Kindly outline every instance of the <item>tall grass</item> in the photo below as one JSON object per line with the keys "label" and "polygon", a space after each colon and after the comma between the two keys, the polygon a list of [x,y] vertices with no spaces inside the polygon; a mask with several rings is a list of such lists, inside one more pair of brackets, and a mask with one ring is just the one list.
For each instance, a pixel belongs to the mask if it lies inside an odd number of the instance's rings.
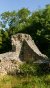
{"label": "tall grass", "polygon": [[[13,76],[11,75],[0,76],[0,88],[50,88],[50,73],[48,71],[46,72],[43,65],[43,69],[41,69],[41,67],[42,65],[39,67],[39,65],[32,65],[32,64],[24,64],[22,66],[20,66],[20,70],[21,70],[20,73],[18,75],[13,75]],[[44,73],[42,74],[42,73]],[[41,72],[42,71],[42,72]],[[44,71],[44,72],[43,71]],[[48,73],[47,72],[48,72]],[[47,73],[47,74],[46,74]]]}
{"label": "tall grass", "polygon": [[49,75],[40,76],[42,77],[34,76],[11,76],[7,75],[3,76],[0,80],[0,88],[50,88],[50,75],[48,74]]}

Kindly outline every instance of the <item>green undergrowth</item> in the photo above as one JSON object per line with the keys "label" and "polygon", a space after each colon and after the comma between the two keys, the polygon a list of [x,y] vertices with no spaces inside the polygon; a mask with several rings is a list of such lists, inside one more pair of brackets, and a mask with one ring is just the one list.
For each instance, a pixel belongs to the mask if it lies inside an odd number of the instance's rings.
{"label": "green undergrowth", "polygon": [[44,75],[40,77],[38,76],[30,76],[32,75],[26,76],[14,76],[6,75],[1,78],[0,79],[0,88],[50,88],[50,74],[46,74],[48,75]]}
{"label": "green undergrowth", "polygon": [[[21,70],[19,74],[13,75],[8,75],[0,76],[0,88],[50,88],[50,73],[48,71],[44,71],[47,69],[44,69],[46,66],[39,65],[41,66],[37,65],[23,64],[24,65],[20,66],[20,70]],[[42,70],[42,68],[43,68],[43,69]]]}

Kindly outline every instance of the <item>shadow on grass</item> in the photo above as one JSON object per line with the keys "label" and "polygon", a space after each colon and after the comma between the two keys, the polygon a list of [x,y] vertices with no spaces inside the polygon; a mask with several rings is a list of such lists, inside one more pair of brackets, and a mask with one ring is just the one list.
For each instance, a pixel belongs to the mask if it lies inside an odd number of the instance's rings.
{"label": "shadow on grass", "polygon": [[17,73],[17,75],[25,75],[23,76],[28,75],[41,76],[43,75],[50,74],[50,69],[49,65],[44,63],[42,64],[36,64],[26,63],[21,66],[20,67],[20,73]]}

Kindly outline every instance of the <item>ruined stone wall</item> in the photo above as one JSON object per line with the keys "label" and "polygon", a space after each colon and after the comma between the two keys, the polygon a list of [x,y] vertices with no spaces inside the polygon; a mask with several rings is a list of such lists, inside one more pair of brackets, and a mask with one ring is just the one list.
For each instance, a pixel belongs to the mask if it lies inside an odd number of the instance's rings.
{"label": "ruined stone wall", "polygon": [[35,62],[35,54],[34,56],[33,51],[25,41],[24,41],[22,45],[21,50],[19,56],[19,58],[23,61],[28,61],[26,62],[34,60]]}
{"label": "ruined stone wall", "polygon": [[[47,56],[41,53],[35,44],[30,35],[26,34],[18,33],[17,35],[13,35],[12,38],[12,51],[13,49],[16,53],[18,57],[21,61],[29,61],[30,60],[31,61],[42,60],[47,58]],[[15,49],[14,47],[15,45]]]}
{"label": "ruined stone wall", "polygon": [[[5,73],[6,74],[10,72],[11,73],[15,72],[15,70],[19,70],[19,65],[23,63],[23,61],[28,61],[26,62],[33,61],[31,62],[41,63],[42,62],[43,64],[44,62],[47,63],[48,57],[40,52],[36,45],[32,39],[30,35],[26,34],[19,33],[15,35],[14,34],[11,38],[12,44],[12,50],[13,51],[2,54],[0,54],[0,73]],[[39,61],[40,61],[40,62],[39,62]]]}

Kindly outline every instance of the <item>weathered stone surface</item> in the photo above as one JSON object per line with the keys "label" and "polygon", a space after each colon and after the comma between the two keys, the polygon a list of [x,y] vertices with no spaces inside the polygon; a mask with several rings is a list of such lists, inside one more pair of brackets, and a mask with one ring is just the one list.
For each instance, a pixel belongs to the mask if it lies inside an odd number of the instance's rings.
{"label": "weathered stone surface", "polygon": [[11,38],[12,44],[12,52],[4,53],[5,54],[0,54],[0,73],[7,73],[12,72],[13,74],[14,70],[19,70],[19,65],[24,61],[28,61],[26,62],[31,61],[33,61],[35,63],[46,63],[48,59],[48,57],[40,52],[35,43],[32,39],[30,35],[26,34],[19,33],[15,35],[14,34]]}
{"label": "weathered stone surface", "polygon": [[35,43],[32,39],[30,35],[26,34],[18,33],[20,34],[13,35],[11,39],[12,39],[12,49],[15,53],[16,52],[17,57],[21,60],[24,61],[28,61],[31,60],[29,61],[33,60],[31,61],[42,60],[46,60],[48,57],[40,52]]}

